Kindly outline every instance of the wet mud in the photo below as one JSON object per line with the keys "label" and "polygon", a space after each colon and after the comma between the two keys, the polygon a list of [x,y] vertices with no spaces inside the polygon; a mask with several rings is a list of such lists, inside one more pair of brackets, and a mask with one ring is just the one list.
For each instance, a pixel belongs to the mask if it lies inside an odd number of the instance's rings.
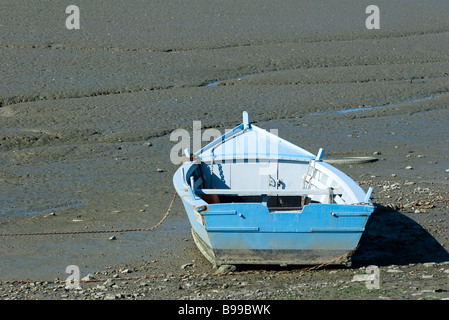
{"label": "wet mud", "polygon": [[[223,132],[241,123],[242,111],[248,110],[250,121],[265,129],[278,129],[279,136],[310,151],[325,148],[325,159],[374,155],[379,161],[357,165],[337,165],[364,188],[374,187],[372,199],[377,206],[353,260],[355,265],[350,269],[329,268],[308,273],[288,272],[277,266],[257,267],[254,273],[237,274],[252,267],[240,265],[233,275],[210,277],[215,270],[197,250],[191,238],[190,227],[181,202],[177,201],[165,222],[154,231],[43,236],[0,237],[0,298],[5,299],[104,299],[108,294],[115,299],[182,299],[186,298],[259,299],[337,299],[346,298],[437,299],[449,297],[448,253],[449,113],[448,4],[442,1],[397,3],[378,2],[381,12],[381,29],[368,31],[365,26],[367,4],[349,0],[338,4],[290,1],[281,4],[265,1],[238,3],[178,2],[115,1],[112,5],[80,0],[81,30],[69,30],[64,27],[66,3],[30,1],[0,5],[0,71],[0,234],[130,229],[150,227],[160,222],[175,192],[171,180],[178,165],[171,162],[170,153],[177,143],[169,137],[175,129],[193,130],[193,121],[201,121],[202,130],[213,127]],[[67,278],[66,266],[78,265],[82,276],[92,274],[99,280],[115,276],[118,288],[95,289],[99,283],[86,283],[84,294],[66,290],[53,280]],[[383,292],[365,289],[361,282],[352,282],[353,274],[363,274],[369,265],[379,265]],[[22,283],[10,286],[17,279],[40,283],[32,288]],[[149,280],[144,277],[160,274],[178,274]],[[144,278],[120,282],[126,275]]]}

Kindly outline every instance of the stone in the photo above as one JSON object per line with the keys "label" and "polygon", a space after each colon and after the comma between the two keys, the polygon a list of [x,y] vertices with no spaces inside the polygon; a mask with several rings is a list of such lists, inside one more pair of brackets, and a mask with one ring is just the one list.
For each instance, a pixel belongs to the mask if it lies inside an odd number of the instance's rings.
{"label": "stone", "polygon": [[422,264],[424,265],[422,266],[427,267],[433,267],[437,264],[434,262],[427,262]]}
{"label": "stone", "polygon": [[404,272],[404,271],[397,269],[390,269],[386,271],[389,273],[400,273]]}
{"label": "stone", "polygon": [[125,274],[131,273],[133,272],[129,269],[124,269],[119,271],[123,274]]}
{"label": "stone", "polygon": [[232,272],[236,270],[236,266],[234,265],[222,265],[217,269],[217,273],[225,273]]}
{"label": "stone", "polygon": [[87,275],[80,280],[84,281],[89,281],[95,279],[95,277],[91,274],[89,274]]}
{"label": "stone", "polygon": [[116,284],[110,279],[109,279],[107,280],[103,283],[104,288],[105,287],[111,287]]}

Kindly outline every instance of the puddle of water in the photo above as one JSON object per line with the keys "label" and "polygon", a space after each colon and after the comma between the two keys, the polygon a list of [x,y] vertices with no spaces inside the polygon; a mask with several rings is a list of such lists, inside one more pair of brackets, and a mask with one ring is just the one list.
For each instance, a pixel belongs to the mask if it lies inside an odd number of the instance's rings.
{"label": "puddle of water", "polygon": [[254,74],[247,74],[235,77],[235,78],[226,79],[222,80],[218,80],[204,85],[204,87],[210,87],[218,85],[226,81],[238,80],[241,79],[256,75],[260,74],[262,73],[256,73]]}
{"label": "puddle of water", "polygon": [[340,114],[345,114],[353,112],[362,111],[372,110],[377,109],[381,109],[396,106],[407,104],[409,103],[422,101],[427,100],[448,94],[446,93],[441,93],[433,95],[427,97],[411,99],[406,100],[382,105],[375,106],[361,107],[356,108],[339,110],[327,111],[319,113],[312,113],[308,115],[314,116],[319,115]]}
{"label": "puddle of water", "polygon": [[[449,93],[445,92],[421,98],[410,99],[393,103],[386,104],[375,106],[361,107],[348,109],[327,111],[319,113],[313,113],[307,115],[314,116],[334,114],[345,114],[353,112],[364,111],[386,108],[416,102],[427,100],[448,94]],[[215,81],[204,85],[206,87],[210,87],[218,85],[223,82],[228,81],[237,80],[266,73],[281,72],[287,70],[276,70],[272,71],[241,75],[233,78]]]}

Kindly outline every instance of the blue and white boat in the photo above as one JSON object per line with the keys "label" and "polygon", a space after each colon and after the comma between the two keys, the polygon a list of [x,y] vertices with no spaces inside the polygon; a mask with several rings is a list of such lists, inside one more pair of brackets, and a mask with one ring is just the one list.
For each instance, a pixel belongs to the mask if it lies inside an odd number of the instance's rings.
{"label": "blue and white boat", "polygon": [[[327,263],[351,251],[357,247],[374,207],[370,199],[372,187],[366,192],[348,176],[323,160],[323,148],[315,155],[250,123],[247,112],[243,112],[243,123],[216,139],[194,154],[185,151],[187,159],[175,173],[173,178],[174,186],[182,201],[190,222],[195,243],[204,256],[215,266],[226,264],[257,264],[306,265]],[[337,263],[349,265],[351,260],[349,254],[346,260]]]}

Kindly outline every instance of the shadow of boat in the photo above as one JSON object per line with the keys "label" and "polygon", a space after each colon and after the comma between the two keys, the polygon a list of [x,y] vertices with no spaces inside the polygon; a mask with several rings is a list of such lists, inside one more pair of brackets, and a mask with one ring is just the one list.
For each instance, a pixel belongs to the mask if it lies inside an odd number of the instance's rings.
{"label": "shadow of boat", "polygon": [[358,267],[372,265],[380,266],[393,265],[405,265],[413,263],[438,262],[449,261],[449,253],[444,248],[431,234],[415,221],[400,212],[384,206],[376,204],[376,209],[369,219],[358,249],[352,256],[353,267]]}

